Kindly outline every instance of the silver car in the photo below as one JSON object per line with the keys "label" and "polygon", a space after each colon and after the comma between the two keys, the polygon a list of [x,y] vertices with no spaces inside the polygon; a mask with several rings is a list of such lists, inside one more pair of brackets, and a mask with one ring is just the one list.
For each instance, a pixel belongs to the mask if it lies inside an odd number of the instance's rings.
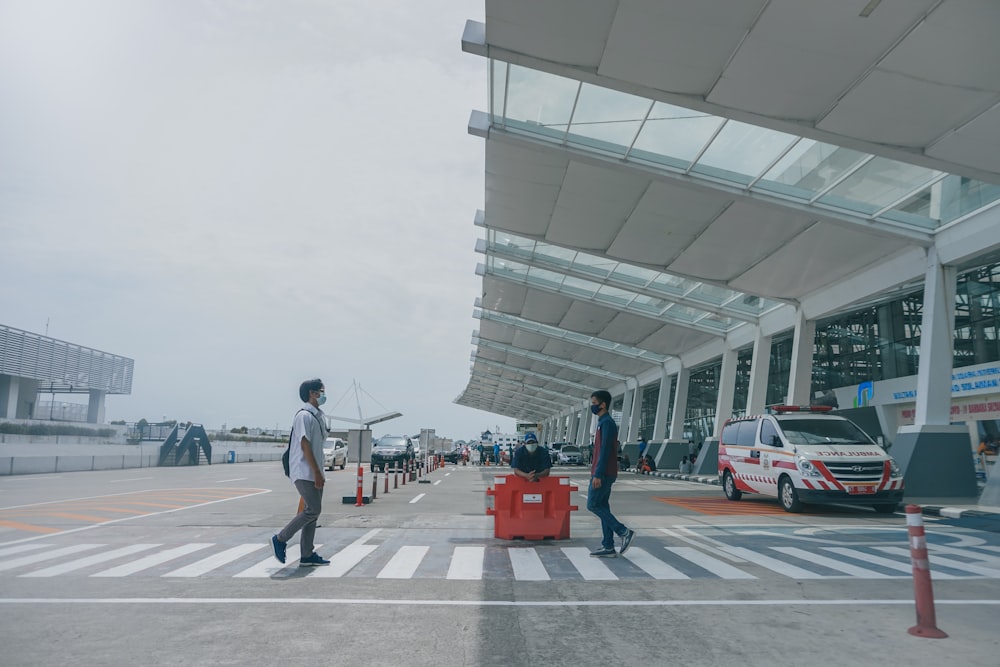
{"label": "silver car", "polygon": [[558,453],[558,463],[561,465],[583,465],[583,457],[580,448],[574,445],[567,444],[562,446]]}
{"label": "silver car", "polygon": [[331,470],[338,466],[342,470],[345,468],[347,460],[347,445],[341,438],[328,438],[324,444],[324,469]]}

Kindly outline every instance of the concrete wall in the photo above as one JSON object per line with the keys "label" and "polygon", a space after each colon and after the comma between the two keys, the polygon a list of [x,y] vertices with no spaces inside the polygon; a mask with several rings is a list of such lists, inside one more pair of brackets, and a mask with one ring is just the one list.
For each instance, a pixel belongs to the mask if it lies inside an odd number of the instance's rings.
{"label": "concrete wall", "polygon": [[[75,444],[57,444],[48,442],[21,444],[0,444],[0,476],[27,474],[45,474],[80,471],[122,469],[157,466],[159,457],[159,443],[146,443],[141,445]],[[225,464],[229,451],[235,452],[236,463],[267,461],[279,461],[286,446],[269,443],[220,442],[212,444],[212,464]]]}

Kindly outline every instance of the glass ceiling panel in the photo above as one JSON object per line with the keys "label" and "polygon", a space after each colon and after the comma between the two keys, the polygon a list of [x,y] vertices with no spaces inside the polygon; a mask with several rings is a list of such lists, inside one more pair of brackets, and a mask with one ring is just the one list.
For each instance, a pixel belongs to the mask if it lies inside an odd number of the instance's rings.
{"label": "glass ceiling panel", "polygon": [[[740,184],[743,188],[809,204],[819,201],[824,209],[840,210],[847,214],[902,223],[927,231],[1000,200],[1000,186],[963,178],[950,189],[935,188],[907,197],[940,175],[932,170],[809,139],[733,121],[563,77],[493,61],[492,113],[506,115],[493,120],[512,132],[526,134],[542,140],[613,154],[622,159],[673,172],[691,169],[691,174]],[[506,79],[510,80],[505,95],[501,84]]]}
{"label": "glass ceiling panel", "polygon": [[[490,229],[487,233],[488,249],[514,257],[506,260],[508,264],[538,266],[538,270],[531,269],[529,276],[571,288],[574,294],[589,296],[600,291],[605,294],[611,294],[610,288],[617,288],[621,297],[645,312],[661,313],[677,300],[694,302],[689,304],[697,310],[709,306],[719,308],[732,314],[734,320],[745,321],[747,315],[756,317],[780,303],[735,291],[724,287],[691,280],[529,239],[507,232]],[[559,270],[584,273],[607,285],[608,290],[601,290],[601,285],[584,278],[567,275]]]}
{"label": "glass ceiling panel", "polygon": [[706,114],[685,109],[657,101],[636,140],[628,158],[651,162],[685,170],[698,155],[722,123],[723,119]]}
{"label": "glass ceiling panel", "polygon": [[570,134],[582,143],[623,156],[638,132],[652,103],[647,99],[588,84],[583,84],[569,130]]}
{"label": "glass ceiling panel", "polygon": [[[877,156],[817,201],[822,203],[849,208],[870,214],[890,205],[942,175],[943,172],[882,158]],[[933,221],[928,218],[928,226],[933,226]]]}
{"label": "glass ceiling panel", "polygon": [[530,125],[537,131],[555,138],[561,141],[570,118],[580,82],[574,80],[517,66],[510,66],[509,80],[506,105],[506,122],[519,121],[524,125]]}
{"label": "glass ceiling panel", "polygon": [[691,171],[723,178],[746,185],[762,172],[788,148],[796,140],[795,136],[730,120],[715,139]]}

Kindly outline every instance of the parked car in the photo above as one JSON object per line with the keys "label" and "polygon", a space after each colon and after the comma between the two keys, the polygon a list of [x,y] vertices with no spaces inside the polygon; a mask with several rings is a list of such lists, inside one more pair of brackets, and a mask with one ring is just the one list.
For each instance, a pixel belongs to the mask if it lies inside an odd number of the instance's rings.
{"label": "parked car", "polygon": [[580,448],[573,445],[565,444],[560,450],[558,454],[558,465],[583,465],[583,458]]}
{"label": "parked car", "polygon": [[457,448],[450,451],[444,452],[442,454],[445,462],[457,464],[461,457],[462,452],[461,448]]}
{"label": "parked car", "polygon": [[549,450],[552,464],[554,465],[558,463],[558,456],[559,452],[563,446],[573,444],[566,442],[555,442],[548,445]]}
{"label": "parked car", "polygon": [[371,471],[391,469],[397,465],[401,468],[406,462],[414,460],[414,447],[411,439],[406,436],[398,436],[389,435],[379,438],[373,445],[371,455]]}
{"label": "parked car", "polygon": [[328,470],[333,470],[337,465],[342,470],[345,468],[347,460],[347,445],[341,438],[328,438],[324,444],[324,467]]}

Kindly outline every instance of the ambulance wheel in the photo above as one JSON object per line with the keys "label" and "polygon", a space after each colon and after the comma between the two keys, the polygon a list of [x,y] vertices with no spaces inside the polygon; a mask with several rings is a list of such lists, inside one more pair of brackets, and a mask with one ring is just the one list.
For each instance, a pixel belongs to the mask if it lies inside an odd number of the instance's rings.
{"label": "ambulance wheel", "polygon": [[897,505],[895,504],[877,504],[873,506],[876,512],[882,514],[890,514],[895,512]]}
{"label": "ambulance wheel", "polygon": [[724,472],[723,479],[723,487],[727,499],[731,501],[736,501],[740,500],[742,496],[742,492],[736,488],[734,477],[728,469]]}
{"label": "ambulance wheel", "polygon": [[780,480],[778,494],[780,503],[785,511],[792,513],[800,512],[803,504],[799,501],[797,492],[790,478],[784,475]]}

